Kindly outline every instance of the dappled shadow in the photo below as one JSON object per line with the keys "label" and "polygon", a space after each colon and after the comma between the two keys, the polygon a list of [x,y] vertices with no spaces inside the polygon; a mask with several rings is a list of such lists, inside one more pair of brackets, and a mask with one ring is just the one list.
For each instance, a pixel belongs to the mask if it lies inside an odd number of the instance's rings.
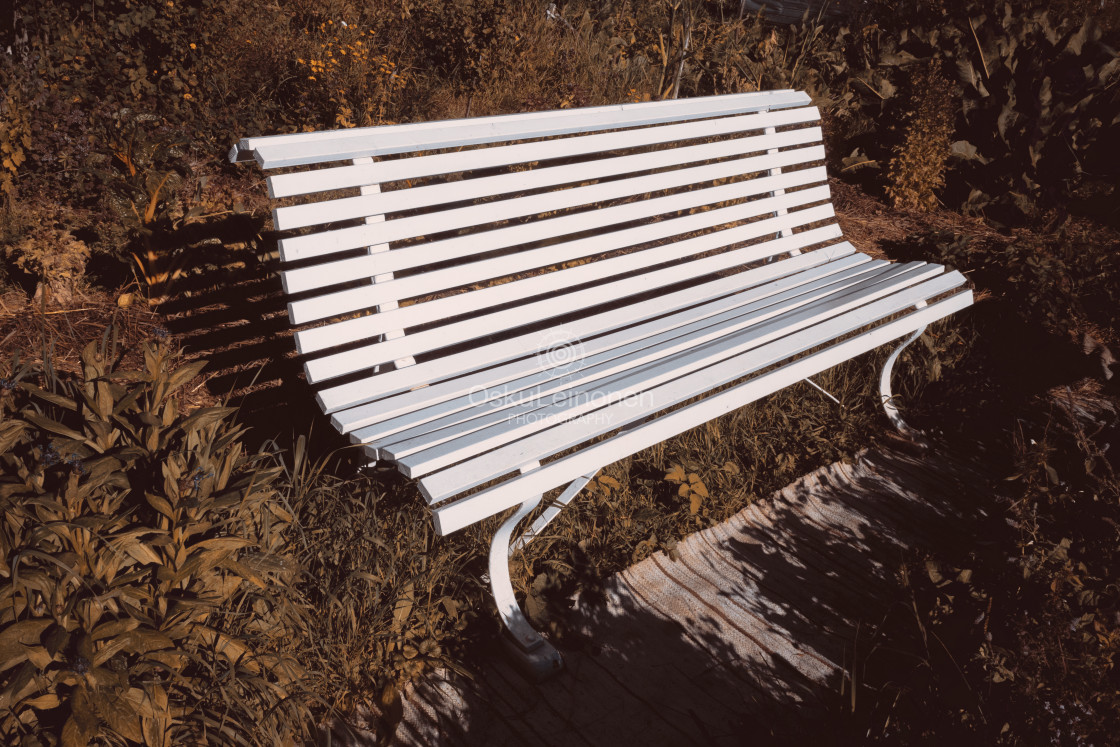
{"label": "dappled shadow", "polygon": [[895,450],[866,454],[853,465],[834,464],[805,477],[772,498],[758,502],[723,524],[696,534],[679,544],[672,557],[659,553],[609,580],[600,603],[577,607],[566,622],[572,632],[562,638],[567,670],[545,684],[531,685],[514,670],[496,646],[479,652],[473,681],[443,672],[409,686],[395,730],[399,744],[696,745],[863,743],[871,718],[881,717],[885,692],[862,685],[863,674],[874,667],[877,682],[904,682],[916,665],[877,646],[874,633],[889,615],[909,614],[896,574],[906,554],[923,547],[951,548],[967,544],[988,487],[964,461],[929,452]]}
{"label": "dappled shadow", "polygon": [[[1009,278],[1015,271],[1001,265],[965,269],[960,261],[949,261],[958,269],[965,271],[975,287],[996,292],[966,311],[983,344],[976,352],[978,365],[982,362],[985,375],[999,382],[1000,387],[1006,389],[1008,397],[1015,400],[1043,392],[1053,386],[1100,373],[1100,363],[1081,352],[1079,343],[1055,319],[1046,317],[1046,300],[1032,296],[1024,298],[1029,292],[1039,292],[1041,287],[1031,291],[1015,286]],[[930,250],[920,242],[909,239],[901,241],[882,241],[881,248],[895,261],[946,261],[935,255],[930,257]],[[1055,295],[1060,293],[1061,278],[1056,274],[1053,279]],[[958,317],[957,325],[964,324]]]}
{"label": "dappled shadow", "polygon": [[[154,290],[161,301],[156,309],[167,318],[168,331],[174,335],[188,359],[206,359],[205,386],[211,395],[239,408],[239,421],[251,428],[247,438],[251,447],[274,437],[284,443],[294,434],[306,434],[322,417],[310,387],[305,382],[288,321],[285,298],[278,273],[279,263],[274,235],[264,232],[265,219],[244,213],[190,223],[160,239],[158,255],[152,258],[161,282]],[[341,437],[315,439],[316,446],[326,450],[339,446]],[[334,433],[324,422],[315,430]]]}

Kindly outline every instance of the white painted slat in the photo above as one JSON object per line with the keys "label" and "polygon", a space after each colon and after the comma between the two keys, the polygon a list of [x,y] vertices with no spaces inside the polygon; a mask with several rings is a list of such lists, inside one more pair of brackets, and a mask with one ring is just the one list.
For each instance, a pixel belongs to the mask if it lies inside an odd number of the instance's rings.
{"label": "white painted slat", "polygon": [[[391,458],[398,460],[412,454],[562,401],[570,405],[586,401],[583,397],[593,391],[614,390],[627,384],[617,376],[650,364],[661,364],[671,356],[694,350],[776,318],[827,300],[831,302],[845,294],[865,292],[863,303],[886,291],[881,287],[867,292],[868,287],[891,281],[891,287],[898,289],[940,272],[935,266],[912,262],[910,266],[877,261],[860,265],[839,277],[833,277],[706,320],[625,346],[619,352],[603,362],[587,359],[577,370],[561,376],[547,372],[502,386],[494,386],[491,391],[454,400],[423,412],[409,413],[410,427],[402,428],[402,420],[356,431],[353,436],[366,443],[373,442]],[[790,318],[789,332],[808,324],[804,317]],[[651,386],[647,378],[653,369],[641,370],[643,385]],[[451,410],[440,417],[433,417],[432,410]],[[683,375],[689,369],[682,366],[674,369]],[[759,332],[758,345],[765,341],[763,333]]]}
{"label": "white painted slat", "polygon": [[[539,372],[549,364],[536,355],[489,368],[509,353],[505,343],[494,343],[495,352],[485,357],[465,359],[477,353],[471,351],[420,364],[410,374],[423,373],[422,382],[433,381],[466,371],[470,373],[409,391],[416,379],[402,380],[397,372],[391,372],[320,392],[319,399],[325,410],[338,402],[345,402],[329,411],[339,410],[332,419],[333,426],[344,433],[487,387],[492,387]],[[731,295],[720,295],[737,289],[731,283],[737,278],[724,278],[702,286],[662,297],[655,302],[644,302],[638,313],[617,322],[624,329],[600,335],[604,327],[583,326],[577,329],[565,326],[565,331],[578,336],[581,341],[578,351],[589,357],[599,355],[609,358],[614,350],[629,343],[638,343],[652,335],[671,332],[688,324],[700,324],[722,313],[734,313],[736,309],[756,303],[763,303],[784,293],[797,293],[798,289],[873,263],[870,258],[851,250],[826,263],[813,266]],[[513,353],[536,349],[541,332],[516,338],[521,347]],[[629,326],[644,315],[656,318]],[[481,347],[477,354],[488,353]],[[850,244],[839,245],[850,250]],[[698,299],[709,299],[698,305]]]}
{"label": "white painted slat", "polygon": [[[534,459],[541,459],[623,426],[829,342],[912,306],[916,301],[947,291],[963,283],[963,277],[949,273],[924,283],[929,293],[920,286],[842,314],[829,317],[815,325],[760,345],[740,344],[730,357],[717,353],[722,360],[690,373],[685,367],[683,376],[675,376],[672,364],[662,368],[668,379],[651,388],[636,387],[641,396],[622,397],[596,409],[578,403],[565,414],[575,415],[594,410],[594,417],[560,420],[559,424],[546,422],[546,429],[522,427],[521,438],[482,455],[469,458],[451,467],[422,479],[422,491],[434,504],[509,472],[508,463],[516,463],[522,454],[535,454]],[[471,446],[449,454],[458,445],[453,442],[407,458],[397,465],[407,476],[418,477],[431,465],[441,464],[471,451]],[[491,434],[492,440],[485,447],[501,442],[501,428],[496,428],[489,434],[472,434],[473,440]],[[678,365],[688,356],[678,356]]]}
{"label": "white painted slat", "polygon": [[[775,176],[781,173],[782,170],[780,168],[770,169],[769,173],[771,176]],[[768,134],[773,133],[776,131],[774,128],[766,128],[765,132]],[[772,195],[777,196],[783,192],[781,190],[777,190]],[[788,235],[784,230],[780,235]],[[782,210],[778,210],[778,215],[782,214]]]}
{"label": "white painted slat", "polygon": [[[605,228],[615,224],[649,218],[657,215],[764,193],[778,187],[786,188],[825,181],[827,176],[825,167],[806,168],[776,177],[765,177],[705,188],[563,216],[400,248],[385,256],[383,270],[394,272],[477,254],[479,245],[485,245],[488,250],[501,249],[566,235],[579,231]],[[290,243],[306,237],[279,240],[279,247],[284,261],[300,260],[352,249],[366,244],[353,242],[358,236],[350,237],[354,229],[342,228],[324,235],[330,239],[327,243],[307,242]],[[336,234],[346,234],[341,240]]]}
{"label": "white painted slat", "polygon": [[[488,279],[553,265],[669,237],[706,229],[736,220],[743,206],[732,206],[708,210],[523,251],[497,258],[411,276],[365,290],[373,295],[361,299],[368,305],[394,300],[398,301]],[[560,221],[570,225],[572,217],[587,220],[582,214],[486,232],[465,237],[396,250],[388,255],[358,257],[282,272],[285,287],[291,293],[325,287],[349,280],[445,261],[459,256],[479,253],[481,247],[490,250],[511,247],[525,239],[528,232],[539,238],[552,238],[571,232],[541,224]],[[590,219],[599,227],[610,221],[624,222],[651,217],[670,207],[681,210],[770,193],[777,186],[792,188],[823,182],[826,177],[824,166],[787,173],[776,179],[766,177],[598,210]],[[829,199],[828,184],[798,191],[793,206]]]}
{"label": "white painted slat", "polygon": [[[371,278],[381,274],[385,262],[383,257],[371,253],[361,256],[327,262],[313,266],[281,271],[280,273],[285,293],[289,295],[296,294],[362,279]],[[392,282],[388,282],[380,285],[390,286]],[[394,274],[390,269],[389,274]]]}
{"label": "white painted slat", "polygon": [[722,140],[715,142],[598,159],[576,163],[401,189],[367,196],[346,197],[278,208],[273,211],[275,229],[288,230],[355,219],[374,214],[388,214],[443,204],[571,184],[682,165],[767,151],[768,156],[777,153],[779,148],[819,143],[823,134],[818,126],[785,132]]}
{"label": "white painted slat", "polygon": [[[595,240],[601,238],[605,246],[610,243],[617,248],[703,229],[717,225],[701,211],[613,232],[604,230],[617,224],[645,220],[668,212],[739,200],[765,194],[778,187],[789,189],[825,182],[826,174],[824,166],[786,173],[778,177],[766,177],[706,188],[554,218],[398,249],[380,256],[372,273],[394,272],[476,255],[483,246],[490,251],[543,241],[551,242],[557,238],[579,232],[604,229],[599,235],[552,245],[570,249],[568,260],[587,255],[575,251],[595,246]],[[427,290],[411,284],[418,280],[400,286],[419,296]],[[734,213],[733,207],[716,214],[717,219]],[[398,293],[397,300],[411,296]],[[612,244],[615,237],[621,242]]]}
{"label": "white painted slat", "polygon": [[780,152],[774,155],[764,155],[597,184],[441,211],[437,213],[401,218],[373,226],[357,226],[283,239],[279,243],[282,257],[287,261],[326,254],[366,245],[389,242],[543,213],[595,204],[616,199],[683,187],[757,172],[780,166],[784,167],[823,160],[824,154],[823,146],[810,146]]}
{"label": "white painted slat", "polygon": [[267,180],[271,197],[278,198],[362,186],[369,183],[385,183],[529,162],[550,160],[666,143],[700,137],[712,137],[769,128],[809,123],[819,121],[819,111],[813,107],[743,114],[714,120],[699,120],[687,123],[506,145],[383,161],[374,166],[362,167],[346,166],[270,176]]}
{"label": "white painted slat", "polygon": [[231,160],[240,160],[242,152],[249,152],[264,169],[348,160],[355,158],[476,145],[502,141],[557,136],[633,126],[665,124],[684,120],[807,105],[810,98],[802,92],[780,91],[727,96],[632,104],[443,121],[243,139],[231,153]]}
{"label": "white painted slat", "polygon": [[[527,297],[610,277],[689,256],[685,242],[676,242],[607,259],[413,305],[390,312],[392,318],[381,320],[393,328],[405,328]],[[451,268],[437,273],[414,276],[397,287],[397,293],[404,291],[410,297],[557,264],[561,262],[549,256],[567,252],[563,246],[543,252],[547,257],[542,262],[531,257],[527,266],[522,255],[511,255],[486,262],[481,275],[472,265]],[[390,299],[376,286],[350,289],[290,303],[288,308],[292,324],[301,324],[373,307]],[[770,233],[830,218],[835,214],[828,203],[743,226],[735,241],[755,239]],[[753,218],[784,208],[828,199],[828,187],[820,187],[774,198],[753,201],[736,206],[723,222]],[[616,237],[607,234],[599,241],[585,240],[584,245],[596,254],[631,246],[631,242],[619,244]],[[720,245],[725,246],[733,242],[725,240]],[[665,221],[651,225],[663,226]]]}
{"label": "white painted slat", "polygon": [[[709,281],[653,299],[598,313],[564,324],[563,331],[581,340],[618,328],[702,303],[726,294],[731,294],[843,258],[855,252],[854,247],[845,242],[761,268],[770,272],[745,278],[742,273]],[[372,384],[366,379],[320,391],[315,397],[322,408],[329,413],[355,402],[367,401],[379,395],[405,391],[422,384],[447,378],[525,356],[541,343],[541,332],[534,331],[494,343],[480,345],[469,350],[418,363],[414,369],[406,372],[391,371],[378,376]]]}
{"label": "white painted slat", "polygon": [[[628,398],[595,410],[594,417],[567,421],[423,478],[421,482],[422,490],[431,503],[436,503],[507,473],[510,465],[543,459],[592,438],[677,404],[829,342],[909,308],[916,303],[963,285],[965,279],[958,273],[950,272],[890,296],[825,319],[814,325],[729,356],[704,368],[670,380],[656,387],[642,390],[641,397]],[[415,478],[424,467],[421,454],[404,460],[398,467],[405,474]],[[526,454],[532,455],[526,461],[520,458]]]}
{"label": "white painted slat", "polygon": [[[481,407],[495,410],[529,399],[550,396],[572,385],[574,381],[589,382],[643,365],[659,357],[707,342],[735,331],[741,326],[765,320],[785,309],[803,306],[852,286],[889,263],[882,260],[858,262],[841,260],[849,267],[839,272],[823,273],[826,268],[815,268],[803,274],[816,278],[748,303],[743,303],[690,322],[663,329],[652,335],[640,329],[640,337],[624,336],[628,330],[608,336],[625,342],[599,352],[600,347],[571,363],[577,370],[572,374],[551,369],[539,370],[514,378],[504,372],[486,380],[479,371],[479,378],[469,386],[469,393],[430,404],[413,396],[431,388],[409,392],[399,396],[415,400],[403,413],[354,430],[350,435],[352,442],[378,445],[393,440],[403,439],[458,423],[476,416],[471,412]],[[714,301],[710,307],[727,307],[737,296]],[[586,348],[600,341],[583,341],[579,348]],[[384,403],[386,410],[397,405],[395,399]],[[345,434],[346,426],[337,426]]]}
{"label": "white painted slat", "polygon": [[[850,266],[842,271],[825,273],[832,265],[807,271],[804,275],[816,278],[749,303],[742,302],[739,296],[728,297],[664,319],[667,326],[653,327],[656,321],[579,344],[585,356],[572,361],[575,374],[536,366],[509,364],[491,377],[486,377],[493,369],[475,374],[477,378],[458,390],[459,396],[448,398],[445,390],[434,400],[421,397],[435,386],[409,392],[376,404],[384,408],[371,424],[352,430],[336,417],[333,421],[342,433],[351,431],[351,440],[356,443],[385,442],[390,435],[395,439],[410,437],[409,432],[438,429],[474,417],[470,411],[481,406],[492,409],[529,398],[549,396],[569,386],[572,381],[593,381],[641,365],[661,355],[676,352],[680,346],[696,346],[728,332],[728,323],[740,323],[746,317],[762,310],[771,315],[788,302],[804,305],[857,283],[869,273],[887,265],[883,260],[856,262],[856,256],[837,262]],[[410,403],[397,415],[392,411],[399,406],[397,399],[410,399]],[[685,316],[695,317],[704,309],[704,316],[698,320],[681,323]],[[446,390],[458,381],[438,385]],[[607,338],[614,338],[610,346],[603,350]]]}
{"label": "white painted slat", "polygon": [[354,188],[370,184],[392,181],[381,178],[376,165],[372,163],[367,165],[338,166],[311,170],[302,170],[290,173],[270,175],[266,180],[269,197],[275,199],[314,194],[321,192]]}
{"label": "white painted slat", "polygon": [[[624,297],[717,272],[780,253],[822,242],[839,235],[838,227],[833,224],[755,246],[749,246],[680,265],[543,300],[410,334],[402,338],[374,344],[308,361],[304,368],[310,381],[317,382],[406,356],[413,356],[446,346],[449,341],[469,340],[551,318],[612,299]],[[309,330],[297,338],[297,345],[312,334],[314,344],[329,347],[365,338],[367,329],[379,329],[385,322],[372,315]],[[697,244],[711,243],[716,249],[724,244],[711,234],[689,240],[689,254]],[[720,232],[731,235],[748,227],[744,226]],[[740,273],[745,275],[763,268]]]}
{"label": "white painted slat", "polygon": [[[500,128],[518,122],[537,128],[543,121],[566,125],[580,121],[580,114],[587,114],[590,125],[627,118],[626,125],[636,126],[664,121],[656,118],[670,113],[690,119],[742,111],[752,111],[809,104],[809,98],[805,93],[786,89],[662,101],[603,105],[595,107],[527,112],[374,126],[363,128],[348,128],[331,131],[307,132],[242,138],[237,146],[243,150],[253,150],[267,144],[300,145],[324,140],[367,139],[374,134],[388,139],[406,133],[443,131],[457,127],[468,131],[476,126],[480,129]],[[514,134],[506,139],[516,139]]]}
{"label": "white painted slat", "polygon": [[[873,308],[875,301],[896,293],[883,316],[914,304],[903,300],[908,295],[900,291],[944,272],[942,267],[916,261],[897,273],[891,267],[833,297],[822,299],[796,311],[754,325],[741,332],[684,352],[666,357],[652,365],[596,383],[574,387],[569,396],[554,402],[532,403],[521,409],[530,411],[533,417],[519,419],[515,410],[506,419],[492,418],[493,426],[476,429],[471,422],[448,428],[449,433],[431,434],[380,446],[378,450],[398,462],[398,468],[413,479],[500,447],[515,449],[545,448],[555,453],[550,444],[561,438],[585,440],[604,431],[600,427],[602,408],[644,394],[655,388],[732,357],[740,357],[782,337],[803,346],[782,356],[790,357],[844,333],[821,340],[819,331],[808,335],[814,325],[830,326],[835,318],[860,307]],[[505,456],[502,452],[493,452],[474,462],[476,470],[483,462],[490,462],[490,469]],[[561,422],[581,435],[561,435],[552,427]],[[455,472],[470,481],[471,465],[465,461]],[[726,383],[722,382],[684,394],[681,401]],[[591,423],[572,422],[577,417],[596,410]],[[925,291],[923,299],[952,288],[942,281],[939,291]],[[458,493],[490,478],[454,490]],[[752,358],[751,366],[762,358]]]}
{"label": "white painted slat", "polygon": [[923,309],[796,361],[786,366],[709,397],[688,407],[666,414],[600,443],[592,445],[525,474],[436,509],[434,515],[437,533],[445,535],[470,525],[484,517],[496,514],[522,501],[525,495],[537,495],[569,482],[584,474],[642,450],[786,387],[792,383],[825,370],[905,335],[923,326],[972,304],[972,292],[965,291]]}

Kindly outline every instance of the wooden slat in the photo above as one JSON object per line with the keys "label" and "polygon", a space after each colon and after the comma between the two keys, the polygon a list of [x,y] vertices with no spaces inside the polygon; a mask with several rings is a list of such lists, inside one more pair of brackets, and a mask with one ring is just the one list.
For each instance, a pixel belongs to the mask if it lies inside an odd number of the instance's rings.
{"label": "wooden slat", "polygon": [[[543,300],[410,334],[404,337],[329,355],[306,363],[305,370],[310,381],[316,382],[346,374],[403,357],[416,355],[446,346],[449,341],[462,341],[510,330],[518,326],[538,322],[611,299],[628,296],[728,269],[753,261],[834,238],[839,232],[833,225],[802,232],[793,236],[708,257],[681,265]],[[365,338],[366,329],[379,329],[384,323],[378,314],[309,330],[297,340],[301,343],[306,335],[315,334],[314,344],[327,347]],[[726,238],[734,241],[735,234],[746,234],[750,225],[719,232],[727,237],[710,234],[683,242],[693,244],[685,250],[691,252],[698,246],[711,243],[713,249],[723,245],[718,239]]]}
{"label": "wooden slat", "polygon": [[[747,327],[721,340],[665,358],[654,364],[599,382],[573,388],[569,396],[550,403],[530,403],[526,409],[535,410],[532,418],[518,419],[516,411],[486,428],[474,428],[472,422],[448,429],[450,433],[426,434],[407,441],[395,441],[380,447],[380,451],[398,462],[398,468],[412,479],[469,459],[454,470],[462,482],[456,493],[491,479],[495,473],[479,478],[480,470],[493,469],[512,453],[530,453],[539,450],[541,458],[567,447],[554,444],[584,441],[602,432],[600,413],[602,406],[640,396],[654,388],[731,358],[742,356],[780,338],[799,341],[786,358],[844,334],[839,333],[822,341],[819,330],[809,334],[816,324],[830,330],[835,320],[863,306],[863,313],[887,315],[913,305],[915,299],[922,300],[955,287],[944,277],[925,290],[906,290],[943,272],[940,266],[915,261],[900,269],[886,268],[843,292]],[[726,383],[722,381],[684,394],[681,401]],[[763,367],[764,356],[751,356],[751,366]],[[596,417],[581,422],[573,419],[596,410]],[[845,332],[874,321],[878,316],[852,327]]]}
{"label": "wooden slat", "polygon": [[[638,339],[625,341],[622,345],[575,360],[571,365],[575,372],[536,369],[528,375],[512,379],[505,375],[490,380],[480,375],[467,394],[421,406],[413,406],[394,418],[379,412],[379,422],[353,430],[352,441],[381,445],[440,429],[476,417],[471,411],[481,407],[489,414],[497,414],[505,408],[525,401],[553,395],[580,382],[588,382],[621,372],[683,349],[703,344],[774,316],[836,294],[865,279],[869,273],[888,265],[883,261],[872,261],[748,304],[652,335],[644,334]],[[399,406],[390,401],[382,403],[386,410]],[[903,272],[900,265],[893,272]]]}
{"label": "wooden slat", "polygon": [[445,210],[439,212],[390,220],[375,226],[363,225],[283,239],[279,243],[282,257],[288,261],[374,244],[391,242],[555,211],[598,204],[607,201],[745,175],[777,167],[784,167],[820,161],[824,158],[823,146],[811,146],[764,155],[620,180]]}
{"label": "wooden slat", "polygon": [[[727,390],[712,395],[694,404],[660,416],[597,444],[587,446],[572,454],[523,475],[435,509],[434,513],[438,533],[445,535],[513,506],[527,495],[541,494],[591,471],[667,439],[844,361],[848,360],[966,307],[972,303],[972,292],[965,291],[892,321]],[[677,387],[665,386],[654,406],[671,407],[681,388],[694,389],[691,382],[676,381]],[[734,367],[751,364],[734,358],[719,364],[720,372],[709,371],[706,378],[712,379],[714,373],[739,378],[743,371]],[[439,485],[440,472],[419,481],[421,489],[432,500],[441,496],[432,486]],[[619,415],[612,424],[619,426],[640,416],[638,407],[632,407],[630,412]],[[784,345],[779,341],[771,344],[776,351]]]}
{"label": "wooden slat", "polygon": [[[667,354],[678,352],[681,347],[703,344],[731,331],[729,324],[746,324],[763,312],[762,319],[769,318],[790,303],[805,305],[858,282],[869,273],[889,264],[880,260],[854,265],[842,272],[833,273],[754,302],[740,305],[686,324],[674,326],[651,335],[642,330],[637,339],[622,336],[627,330],[617,334],[622,344],[573,361],[574,373],[553,369],[535,370],[530,374],[511,379],[503,373],[493,380],[481,379],[471,387],[469,393],[421,406],[414,406],[398,416],[386,418],[350,433],[352,442],[370,444],[387,443],[390,435],[394,440],[456,424],[474,417],[471,411],[483,406],[496,410],[532,399],[553,395],[567,388],[575,381],[588,382],[645,364],[661,355],[662,345]],[[585,347],[588,343],[581,342],[579,348]]]}
{"label": "wooden slat", "polygon": [[[337,402],[348,402],[329,411],[338,410],[331,423],[343,433],[486,387],[493,387],[523,376],[536,374],[549,365],[540,356],[532,355],[497,366],[492,365],[510,356],[508,343],[503,342],[420,364],[408,373],[411,378],[422,373],[422,381],[456,377],[409,391],[416,378],[405,379],[402,372],[390,372],[320,392],[320,403],[328,410]],[[565,329],[582,340],[578,350],[587,356],[608,355],[621,346],[713,317],[753,303],[763,303],[782,294],[872,263],[869,257],[855,252],[845,243],[831,261],[810,266],[740,292],[737,278],[724,278],[637,305],[637,312],[621,322],[619,331],[603,333],[603,321],[592,318],[580,321],[580,326],[565,325]],[[514,339],[523,347],[513,349],[513,353],[535,350],[542,332]]]}
{"label": "wooden slat", "polygon": [[327,133],[307,133],[243,139],[231,152],[231,160],[241,160],[247,152],[265,169],[347,160],[364,157],[483,144],[504,141],[557,136],[633,126],[652,125],[752,111],[803,106],[811,102],[805,93],[784,90],[646,103],[615,105],[574,110],[564,110],[334,131]]}
{"label": "wooden slat", "polygon": [[762,129],[817,122],[820,112],[814,107],[744,114],[719,119],[691,121],[687,123],[489,147],[382,161],[374,165],[334,167],[268,177],[270,195],[275,198],[295,196],[362,186],[373,183],[387,183],[529,162],[574,157],[616,150],[669,143],[690,137],[714,137]]}
{"label": "wooden slat", "polygon": [[[562,375],[546,371],[525,379],[491,387],[423,411],[413,412],[392,422],[361,429],[353,434],[359,440],[380,447],[389,458],[398,459],[533,410],[546,407],[558,400],[570,400],[588,393],[590,384],[598,391],[618,386],[618,375],[700,347],[776,318],[861,288],[894,280],[896,287],[920,281],[922,275],[914,267],[878,261],[859,265],[838,277],[827,278],[673,331],[649,337],[623,347],[624,354],[615,354],[603,361],[585,359],[573,372]],[[927,274],[936,274],[940,270],[930,269]],[[894,279],[908,273],[908,279]]]}
{"label": "wooden slat", "polygon": [[582,162],[401,189],[375,194],[319,201],[273,209],[274,225],[277,230],[290,230],[365,217],[406,211],[454,202],[493,197],[537,189],[561,186],[711,160],[742,156],[763,151],[775,153],[781,148],[820,142],[822,134],[819,126],[797,130],[724,140],[715,142],[597,159]]}
{"label": "wooden slat", "polygon": [[[483,246],[488,251],[551,240],[578,232],[609,228],[617,224],[643,220],[672,211],[680,211],[752,197],[781,188],[805,186],[826,181],[824,166],[785,173],[778,177],[765,177],[711,187],[559,217],[402,248],[378,256],[376,267],[363,266],[374,274],[400,271],[476,255]],[[599,233],[605,243],[616,238],[624,240],[612,246],[616,248],[719,225],[706,216],[696,214],[660,221],[669,224],[662,228],[654,223],[620,231]],[[596,236],[562,243],[571,259],[594,253]],[[307,268],[315,273],[308,284],[323,284],[329,276],[355,278],[368,273],[330,273],[327,277],[319,274],[317,268]],[[717,218],[732,214],[734,207],[717,214]],[[410,281],[404,287],[415,290]],[[410,296],[398,293],[399,300]]]}
{"label": "wooden slat", "polygon": [[[603,233],[590,237],[556,243],[535,250],[526,250],[490,262],[490,267],[506,261],[512,266],[547,255],[556,259],[537,262],[536,268],[667,237],[704,229],[732,220],[724,217],[735,213],[735,206],[700,212],[620,230],[605,231],[615,224],[647,219],[673,210],[680,211],[753,197],[773,191],[776,187],[793,188],[826,182],[825,167],[813,167],[783,174],[779,177],[765,177],[604,208],[594,212],[556,218],[402,248],[376,257],[360,257],[328,262],[281,273],[286,287],[311,290],[351,279],[421,267],[478,254],[480,245],[489,251],[549,240],[581,230],[604,229]],[[402,279],[378,292],[394,293],[396,301],[432,291],[425,279]],[[438,283],[440,276],[436,271],[423,274]]]}
{"label": "wooden slat", "polygon": [[[733,293],[845,257],[856,250],[845,242],[801,256],[781,261],[755,271],[749,278],[742,277],[744,273],[716,279],[653,299],[598,313],[564,324],[564,330],[580,339],[589,337]],[[541,341],[540,332],[530,332],[495,343],[483,344],[466,351],[418,363],[415,368],[408,371],[389,371],[377,378],[376,388],[371,395],[369,384],[360,381],[323,390],[317,394],[317,400],[326,412],[332,412],[353,402],[367,401],[379,391],[383,394],[398,393],[429,382],[451,377],[524,356],[536,350]]]}
{"label": "wooden slat", "polygon": [[[528,252],[407,278],[393,288],[381,289],[397,281],[350,289],[290,303],[288,308],[292,324],[302,324],[369,308],[388,301],[435,293],[452,288],[562,263],[572,248],[562,243],[533,253]],[[686,257],[684,243],[676,242],[600,261],[410,306],[390,313],[400,322],[383,318],[382,323],[404,328],[546,292],[557,290]],[[740,204],[720,215],[709,216],[705,222],[714,225],[758,217],[782,208],[787,209],[828,199],[828,187],[822,187]],[[597,254],[633,246],[632,235],[645,234],[656,240],[679,233],[668,220],[618,235],[607,234],[598,241],[584,240],[580,257],[592,250]],[[826,203],[764,221],[768,227],[762,229],[750,223],[752,230],[740,233],[737,241],[753,239],[774,231],[801,226],[832,217],[832,209]]]}

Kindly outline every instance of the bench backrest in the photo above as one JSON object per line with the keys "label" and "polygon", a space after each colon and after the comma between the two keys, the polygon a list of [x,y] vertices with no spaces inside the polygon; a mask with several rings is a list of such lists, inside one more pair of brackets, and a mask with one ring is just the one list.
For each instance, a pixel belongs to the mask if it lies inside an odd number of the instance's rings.
{"label": "bench backrest", "polygon": [[325,411],[332,412],[421,387],[521,355],[542,329],[563,322],[574,336],[587,337],[629,322],[628,310],[659,297],[686,298],[689,284],[715,282],[781,254],[795,254],[838,239],[824,169],[818,112],[802,92],[779,91],[563,111],[246,139],[231,151],[231,161],[253,156],[264,169],[304,167],[268,177],[270,195],[282,201],[273,214],[276,230],[294,232],[279,241],[290,314],[309,382],[321,386],[318,396]]}

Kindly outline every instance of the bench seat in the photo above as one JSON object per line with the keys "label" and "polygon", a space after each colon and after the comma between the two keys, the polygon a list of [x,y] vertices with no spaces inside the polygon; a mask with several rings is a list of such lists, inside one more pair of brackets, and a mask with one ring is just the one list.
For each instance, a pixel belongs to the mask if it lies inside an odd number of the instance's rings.
{"label": "bench seat", "polygon": [[[281,170],[269,178],[286,292],[307,379],[334,426],[375,459],[390,462],[416,482],[442,535],[517,507],[495,536],[489,571],[500,613],[520,650],[546,669],[560,659],[524,621],[508,582],[508,550],[531,539],[605,466],[893,340],[916,337],[925,326],[973,303],[963,275],[926,262],[892,263],[865,256],[844,240],[830,203],[818,112],[803,92],[775,91],[696,99],[246,139],[231,152],[232,161],[252,157],[264,168]],[[905,427],[891,401],[889,378],[897,350],[880,377],[885,409],[899,427]],[[535,510],[534,523],[511,543],[513,528]],[[559,487],[563,491],[542,506],[542,496]]]}
{"label": "bench seat", "polygon": [[[419,478],[419,488],[434,509],[437,528],[442,535],[463,527],[481,510],[496,513],[520,503],[518,488],[504,489],[505,502],[493,492],[440,506],[459,494],[511,472],[521,465],[539,461],[798,355],[964,285],[961,275],[927,263],[893,264],[868,258],[842,243],[829,263],[783,275],[784,283],[772,282],[653,319],[641,329],[630,328],[608,335],[598,355],[573,350],[558,368],[539,370],[542,362],[534,360],[537,372],[511,380],[503,380],[517,362],[498,369],[486,384],[477,377],[469,393],[351,431],[353,440],[370,445],[379,457],[393,461],[408,477]],[[569,469],[551,469],[552,489],[579,477]],[[928,310],[920,318],[946,313],[946,306]],[[764,268],[781,272],[782,262]],[[966,298],[946,303],[959,308]],[[584,349],[597,341],[579,341]]]}

